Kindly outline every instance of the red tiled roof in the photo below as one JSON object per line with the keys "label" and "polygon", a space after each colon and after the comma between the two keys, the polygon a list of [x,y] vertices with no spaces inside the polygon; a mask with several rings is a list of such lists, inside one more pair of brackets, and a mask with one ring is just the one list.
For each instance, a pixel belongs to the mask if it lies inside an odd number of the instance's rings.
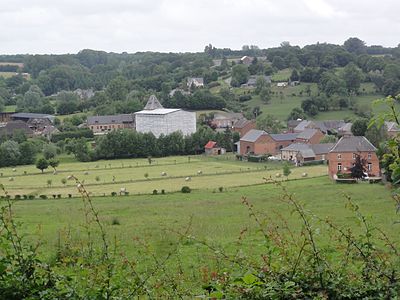
{"label": "red tiled roof", "polygon": [[215,147],[217,143],[218,142],[210,141],[205,145],[205,149],[211,149]]}

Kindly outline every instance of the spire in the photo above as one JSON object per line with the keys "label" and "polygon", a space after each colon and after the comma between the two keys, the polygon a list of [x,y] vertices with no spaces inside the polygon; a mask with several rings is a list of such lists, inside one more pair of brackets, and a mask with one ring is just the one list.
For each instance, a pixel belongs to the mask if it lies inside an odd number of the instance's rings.
{"label": "spire", "polygon": [[159,101],[156,97],[155,95],[151,95],[145,107],[144,106],[144,110],[152,110],[160,108],[164,108],[163,107]]}

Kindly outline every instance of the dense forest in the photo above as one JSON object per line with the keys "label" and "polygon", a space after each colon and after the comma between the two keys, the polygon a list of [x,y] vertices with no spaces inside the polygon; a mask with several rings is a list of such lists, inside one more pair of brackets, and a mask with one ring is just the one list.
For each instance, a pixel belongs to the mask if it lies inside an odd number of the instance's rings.
{"label": "dense forest", "polygon": [[[335,95],[341,96],[359,93],[360,82],[372,82],[377,90],[386,95],[396,95],[400,90],[400,47],[392,48],[385,48],[381,46],[366,46],[364,42],[357,38],[350,38],[341,45],[319,43],[303,47],[293,46],[284,41],[278,48],[260,49],[256,46],[245,46],[240,50],[218,49],[209,44],[201,53],[162,53],[146,52],[130,54],[126,53],[110,53],[85,49],[76,54],[54,55],[1,55],[0,61],[6,62],[23,63],[23,67],[18,72],[31,74],[29,79],[22,74],[5,79],[0,76],[0,108],[4,105],[16,105],[18,111],[66,114],[91,111],[97,114],[108,114],[133,112],[141,109],[147,96],[154,93],[168,106],[192,109],[220,109],[225,107],[234,110],[241,110],[240,100],[224,88],[217,93],[210,93],[208,88],[219,86],[219,80],[232,76],[231,86],[238,86],[246,82],[251,75],[270,75],[288,67],[293,70],[291,79],[309,83],[317,83],[321,93],[325,97],[335,99]],[[186,81],[187,77],[203,77],[206,88],[200,91],[192,90],[191,94],[176,92],[171,96],[171,91],[176,88],[187,90]],[[233,59],[246,55],[257,58],[248,66],[241,65]],[[92,89],[95,94],[90,97],[82,97],[70,92],[77,89]],[[312,109],[323,109],[323,104],[309,103]],[[16,66],[1,66],[8,70]],[[343,67],[342,74],[334,71]]]}

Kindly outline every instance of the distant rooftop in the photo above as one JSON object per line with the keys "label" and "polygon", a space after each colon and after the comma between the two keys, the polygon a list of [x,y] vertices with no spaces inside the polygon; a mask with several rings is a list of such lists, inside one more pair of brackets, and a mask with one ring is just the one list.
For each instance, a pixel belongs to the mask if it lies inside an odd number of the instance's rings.
{"label": "distant rooftop", "polygon": [[31,113],[19,112],[21,113],[15,113],[11,115],[11,118],[17,118],[32,119],[36,118],[37,119],[46,118],[51,120],[55,118],[55,116],[49,114]]}
{"label": "distant rooftop", "polygon": [[135,113],[135,115],[165,115],[174,112],[179,111],[182,109],[177,109],[161,108],[157,108],[159,109],[147,110],[143,110]]}
{"label": "distant rooftop", "polygon": [[144,110],[149,110],[162,109],[163,107],[155,95],[151,95],[148,100],[146,106],[145,105]]}
{"label": "distant rooftop", "polygon": [[258,141],[256,140],[262,136],[262,135],[266,135],[268,134],[264,131],[262,130],[252,129],[244,135],[240,140],[240,141],[253,142]]}
{"label": "distant rooftop", "polygon": [[119,115],[115,115],[95,116],[89,116],[87,119],[87,124],[90,125],[97,125],[114,124],[132,123],[133,121],[133,116],[130,114],[121,114]]}
{"label": "distant rooftop", "polygon": [[334,146],[330,152],[375,152],[376,150],[375,146],[372,145],[370,141],[363,136],[343,136]]}

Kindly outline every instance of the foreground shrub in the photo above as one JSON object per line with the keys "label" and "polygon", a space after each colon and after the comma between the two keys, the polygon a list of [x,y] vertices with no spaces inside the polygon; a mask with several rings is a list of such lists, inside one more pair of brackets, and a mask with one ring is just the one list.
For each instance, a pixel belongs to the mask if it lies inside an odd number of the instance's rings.
{"label": "foreground shrub", "polygon": [[47,199],[48,198],[47,195],[39,195],[39,198],[42,199]]}
{"label": "foreground shrub", "polygon": [[184,193],[191,193],[191,188],[188,186],[184,186],[181,188],[181,192]]}

